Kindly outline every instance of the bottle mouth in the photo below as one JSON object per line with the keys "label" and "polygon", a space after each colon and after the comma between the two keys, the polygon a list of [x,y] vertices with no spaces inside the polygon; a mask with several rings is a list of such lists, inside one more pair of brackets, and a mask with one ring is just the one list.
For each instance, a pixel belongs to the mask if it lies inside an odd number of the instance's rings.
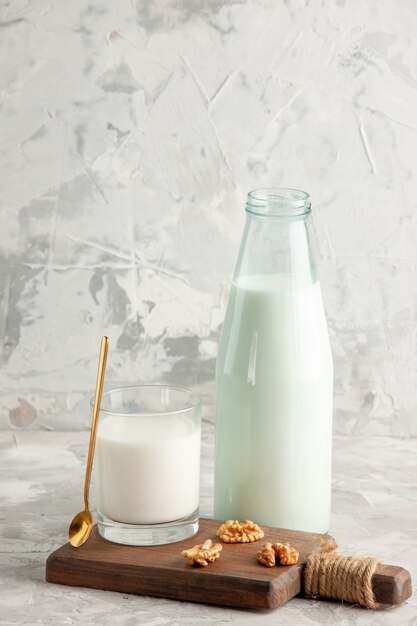
{"label": "bottle mouth", "polygon": [[269,189],[260,189],[249,192],[247,198],[246,211],[252,214],[263,216],[269,216],[286,217],[308,215],[311,211],[311,206],[309,194],[301,190],[285,188],[271,188]]}

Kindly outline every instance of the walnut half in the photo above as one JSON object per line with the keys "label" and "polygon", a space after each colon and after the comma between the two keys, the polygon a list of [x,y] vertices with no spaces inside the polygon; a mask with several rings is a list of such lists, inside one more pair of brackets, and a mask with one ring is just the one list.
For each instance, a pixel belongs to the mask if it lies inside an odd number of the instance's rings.
{"label": "walnut half", "polygon": [[258,552],[257,557],[257,562],[267,567],[271,567],[275,566],[276,560],[275,552],[271,543],[265,543],[261,551]]}
{"label": "walnut half", "polygon": [[274,543],[276,544],[266,543],[261,551],[258,552],[257,557],[258,563],[268,567],[273,567],[276,563],[276,557],[280,565],[295,565],[298,561],[299,555],[298,551],[287,543]]}
{"label": "walnut half", "polygon": [[275,552],[279,559],[280,565],[292,565],[298,562],[299,555],[298,551],[294,548],[289,545],[291,544],[285,543],[281,544],[277,543],[278,544],[273,544]]}
{"label": "walnut half", "polygon": [[197,545],[192,548],[182,551],[181,556],[188,559],[188,563],[191,565],[198,565],[204,567],[220,558],[220,553],[222,550],[222,545],[218,543],[214,545],[210,539],[207,539],[203,544]]}
{"label": "walnut half", "polygon": [[245,520],[241,523],[237,520],[228,520],[221,525],[217,533],[221,540],[226,543],[247,543],[256,541],[264,537],[264,532],[259,526],[250,520]]}

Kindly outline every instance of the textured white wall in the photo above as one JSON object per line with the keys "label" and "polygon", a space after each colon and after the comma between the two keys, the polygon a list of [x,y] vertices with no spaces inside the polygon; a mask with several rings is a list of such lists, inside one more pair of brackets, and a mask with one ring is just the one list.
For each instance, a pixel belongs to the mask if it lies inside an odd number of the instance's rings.
{"label": "textured white wall", "polygon": [[110,335],[109,382],[164,381],[196,387],[211,405],[217,334],[224,314],[228,285],[241,232],[246,191],[261,186],[295,186],[311,192],[321,253],[321,277],[335,360],[335,429],[340,432],[417,435],[416,277],[417,9],[414,1],[345,2],[251,0],[247,2],[166,0],[132,2],[15,0],[1,3],[0,44],[1,135],[0,139],[1,203],[0,335],[3,346],[0,398],[0,426],[61,428],[86,426],[90,418],[83,401],[94,385],[99,338],[104,331]]}

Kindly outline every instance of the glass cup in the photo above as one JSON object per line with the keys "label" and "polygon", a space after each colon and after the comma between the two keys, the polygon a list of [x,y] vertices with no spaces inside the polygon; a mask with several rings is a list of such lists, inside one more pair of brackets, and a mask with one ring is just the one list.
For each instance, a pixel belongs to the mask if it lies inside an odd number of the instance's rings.
{"label": "glass cup", "polygon": [[96,442],[95,461],[98,530],[101,536],[113,542],[131,545],[157,545],[180,541],[195,534],[198,529],[201,421],[201,403],[198,397],[188,390],[161,385],[140,385],[110,390],[103,394]]}

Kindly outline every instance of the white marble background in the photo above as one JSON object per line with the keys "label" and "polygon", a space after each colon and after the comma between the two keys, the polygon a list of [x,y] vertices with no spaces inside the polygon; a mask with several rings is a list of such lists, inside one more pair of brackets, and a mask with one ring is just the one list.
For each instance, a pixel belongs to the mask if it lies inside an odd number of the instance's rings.
{"label": "white marble background", "polygon": [[295,186],[311,192],[321,257],[321,275],[335,361],[335,431],[341,434],[417,435],[416,273],[417,197],[417,6],[413,0],[368,2],[272,0],[174,0],[110,2],[103,0],[13,0],[0,3],[0,172],[1,265],[0,270],[0,340],[3,347],[0,396],[0,428],[66,429],[87,427],[90,418],[84,402],[94,385],[99,338],[104,331],[110,335],[109,382],[165,381],[197,388],[204,396],[210,418],[216,345],[227,299],[228,286],[243,223],[245,192],[260,186]]}
{"label": "white marble background", "polygon": [[0,347],[0,599],[0,625],[122,624],[156,626],[242,624],[417,625],[417,592],[403,607],[376,613],[336,603],[297,599],[269,614],[49,585],[43,580],[46,556],[66,540],[68,522],[80,507],[90,416],[87,401],[95,382],[99,341],[105,331],[111,339],[107,384],[162,381],[193,387],[204,398],[201,513],[212,515],[214,362],[230,279],[244,218],[243,207],[247,191],[262,186],[295,186],[311,192],[320,254],[321,278],[335,361],[335,423],[332,532],[345,553],[373,554],[410,570],[416,582],[417,517],[417,349],[417,3],[413,0],[346,1],[340,0],[125,0],[0,0]]}

